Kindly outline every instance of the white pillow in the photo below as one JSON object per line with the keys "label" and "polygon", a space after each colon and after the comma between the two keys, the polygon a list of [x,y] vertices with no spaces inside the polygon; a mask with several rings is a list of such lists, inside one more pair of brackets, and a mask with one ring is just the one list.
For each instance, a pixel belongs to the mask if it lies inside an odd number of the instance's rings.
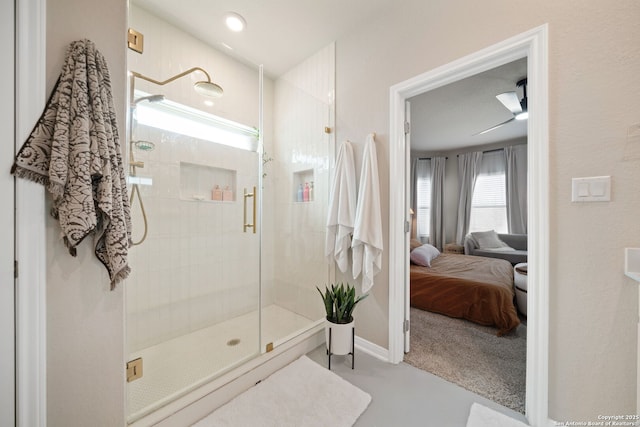
{"label": "white pillow", "polygon": [[471,233],[472,236],[477,243],[478,249],[483,249],[510,248],[507,244],[500,240],[497,234],[494,230],[483,232],[475,232]]}
{"label": "white pillow", "polygon": [[425,244],[411,251],[410,258],[413,263],[418,265],[423,266],[431,267],[431,263],[440,253],[438,249],[433,246],[429,244]]}

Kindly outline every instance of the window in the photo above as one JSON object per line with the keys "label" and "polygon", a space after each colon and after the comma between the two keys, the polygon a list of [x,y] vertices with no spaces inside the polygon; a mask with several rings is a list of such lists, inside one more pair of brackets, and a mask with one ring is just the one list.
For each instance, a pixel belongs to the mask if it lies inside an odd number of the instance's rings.
{"label": "window", "polygon": [[470,219],[469,232],[480,231],[494,230],[498,233],[508,233],[506,198],[506,192],[505,163],[503,151],[501,150],[497,152],[489,152],[484,154],[479,174],[476,180],[472,201],[472,205]]}
{"label": "window", "polygon": [[429,238],[431,216],[430,218],[431,192],[431,164],[430,159],[418,159],[416,162],[416,210],[417,238],[423,242],[428,242]]}

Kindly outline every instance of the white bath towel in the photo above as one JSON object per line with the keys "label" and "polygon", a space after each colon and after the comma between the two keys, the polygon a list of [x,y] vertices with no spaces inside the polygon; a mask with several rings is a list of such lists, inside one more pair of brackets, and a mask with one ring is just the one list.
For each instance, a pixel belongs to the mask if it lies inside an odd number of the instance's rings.
{"label": "white bath towel", "polygon": [[329,262],[335,261],[342,272],[347,270],[349,260],[348,253],[351,246],[351,235],[354,229],[356,209],[356,184],[353,149],[349,141],[345,141],[339,146],[336,162],[334,178],[330,197],[327,224],[325,248],[325,254]]}
{"label": "white bath towel", "polygon": [[353,276],[355,280],[362,273],[362,293],[367,292],[373,285],[374,276],[381,270],[383,245],[383,238],[380,205],[380,194],[376,148],[373,133],[366,138],[359,188],[354,233],[352,244],[353,258]]}

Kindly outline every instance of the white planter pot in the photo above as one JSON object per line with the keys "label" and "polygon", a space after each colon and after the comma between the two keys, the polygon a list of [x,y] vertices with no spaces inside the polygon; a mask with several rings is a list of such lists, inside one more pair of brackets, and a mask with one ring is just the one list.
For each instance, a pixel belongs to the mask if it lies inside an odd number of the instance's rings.
{"label": "white planter pot", "polygon": [[[354,326],[355,320],[347,324],[339,324],[333,323],[325,319],[325,336],[327,349],[334,355],[347,355],[353,351],[352,345],[353,341]],[[331,328],[331,342],[329,336],[329,331]],[[331,348],[328,347],[331,343]]]}

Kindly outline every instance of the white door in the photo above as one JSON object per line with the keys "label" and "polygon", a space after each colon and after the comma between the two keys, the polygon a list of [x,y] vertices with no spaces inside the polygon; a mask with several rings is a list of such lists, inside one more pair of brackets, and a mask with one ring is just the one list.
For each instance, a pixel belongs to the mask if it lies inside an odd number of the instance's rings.
{"label": "white door", "polygon": [[[407,353],[410,351],[410,287],[408,251],[411,234],[412,218],[409,214],[409,201],[412,197],[405,197],[405,203],[406,207],[405,212],[405,266],[404,270],[405,296],[404,335],[404,352]],[[410,181],[411,175],[410,152],[410,102],[405,100],[405,159],[406,163],[405,168],[406,173],[405,180],[405,188],[408,190],[412,188]]]}
{"label": "white door", "polygon": [[14,283],[14,178],[8,173],[14,157],[14,41],[15,34],[14,21],[14,1],[2,1],[0,5],[0,55],[10,62],[0,69],[0,105],[0,171],[0,194],[3,201],[0,213],[0,261],[0,426],[15,426],[15,364]]}

